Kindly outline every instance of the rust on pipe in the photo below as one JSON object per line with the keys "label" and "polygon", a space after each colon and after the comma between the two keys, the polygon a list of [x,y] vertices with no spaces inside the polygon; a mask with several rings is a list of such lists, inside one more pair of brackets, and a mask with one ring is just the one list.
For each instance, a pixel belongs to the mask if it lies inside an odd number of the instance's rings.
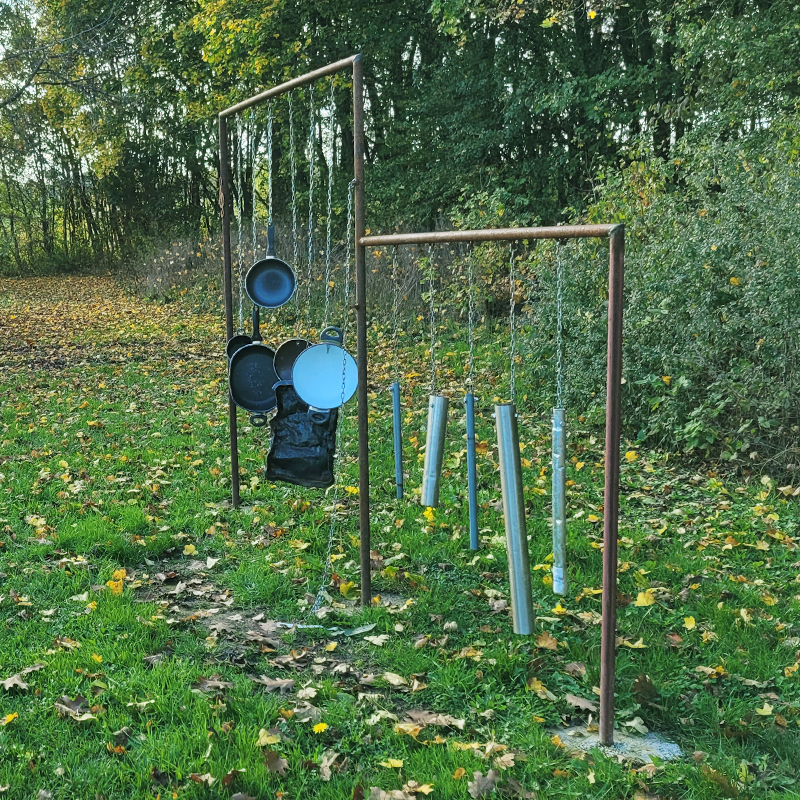
{"label": "rust on pipe", "polygon": [[367,315],[366,292],[366,258],[365,247],[361,242],[364,236],[365,228],[364,147],[363,66],[360,55],[353,59],[353,104],[355,201],[354,217],[356,246],[355,251],[358,386],[357,390],[358,420],[359,500],[361,607],[369,607],[371,603],[370,528],[370,496],[368,420],[368,390]]}
{"label": "rust on pipe", "polygon": [[[218,122],[219,132],[219,199],[222,221],[223,243],[223,284],[226,325],[226,336],[228,340],[233,336],[233,309],[231,267],[230,218],[230,182],[227,125],[226,119],[220,115]],[[234,508],[238,507],[240,502],[238,464],[238,438],[236,406],[229,392],[229,419],[232,504]]]}
{"label": "rust on pipe", "polygon": [[223,118],[241,112],[272,98],[296,88],[316,81],[323,77],[333,74],[347,68],[351,67],[360,56],[356,55],[338,61],[272,88],[264,91],[226,109],[218,113]]}
{"label": "rust on pipe", "polygon": [[602,606],[601,641],[600,714],[599,724],[601,745],[613,745],[615,670],[617,581],[617,543],[618,529],[621,416],[622,342],[623,335],[624,251],[625,245],[624,226],[619,225],[610,236],[607,365],[607,390],[605,468]]}
{"label": "rust on pipe", "polygon": [[363,246],[381,246],[459,242],[494,241],[506,241],[536,239],[599,238],[610,236],[614,230],[621,226],[608,224],[598,225],[582,225],[497,229],[438,231],[364,236],[356,240]]}

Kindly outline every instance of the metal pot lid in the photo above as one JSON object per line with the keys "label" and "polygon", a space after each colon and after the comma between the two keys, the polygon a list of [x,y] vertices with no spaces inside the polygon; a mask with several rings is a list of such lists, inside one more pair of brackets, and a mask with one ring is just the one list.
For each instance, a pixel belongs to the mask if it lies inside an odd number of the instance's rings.
{"label": "metal pot lid", "polygon": [[308,340],[302,339],[290,339],[281,344],[278,348],[275,354],[275,369],[277,374],[281,381],[291,382],[292,378],[292,369],[295,361],[300,354],[313,345]]}
{"label": "metal pot lid", "polygon": [[297,395],[311,407],[323,410],[337,408],[351,399],[357,388],[358,381],[356,361],[339,343],[324,342],[305,349],[295,360],[292,370],[292,381]]}

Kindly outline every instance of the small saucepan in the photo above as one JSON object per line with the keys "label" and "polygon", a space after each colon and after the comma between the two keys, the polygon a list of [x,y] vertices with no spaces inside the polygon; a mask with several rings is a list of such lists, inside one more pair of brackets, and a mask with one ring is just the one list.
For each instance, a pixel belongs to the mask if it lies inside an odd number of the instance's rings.
{"label": "small saucepan", "polygon": [[244,334],[236,334],[228,340],[226,348],[228,359],[232,358],[233,354],[239,349],[244,346],[252,343],[252,338]]}
{"label": "small saucepan", "polygon": [[279,378],[284,385],[292,384],[292,370],[294,363],[299,355],[313,345],[305,339],[290,339],[280,345],[276,351],[274,364],[276,372]]}
{"label": "small saucepan", "polygon": [[292,380],[296,393],[311,409],[323,411],[337,408],[347,402],[356,391],[358,380],[356,361],[342,346],[343,338],[341,329],[331,326],[323,330],[320,336],[322,342],[307,348],[297,356],[292,368]]}
{"label": "small saucepan", "polygon": [[297,284],[295,273],[288,264],[275,256],[274,243],[274,225],[269,225],[268,230],[268,244],[266,257],[251,266],[245,278],[245,286],[246,292],[255,305],[265,308],[277,308],[283,306],[294,294]]}
{"label": "small saucepan", "polygon": [[279,380],[274,367],[275,352],[263,344],[260,332],[259,307],[255,306],[253,310],[253,331],[252,342],[237,349],[230,360],[229,371],[229,386],[231,397],[238,406],[253,413],[249,421],[256,427],[263,427],[267,422],[266,413],[276,408],[277,404],[275,385]]}

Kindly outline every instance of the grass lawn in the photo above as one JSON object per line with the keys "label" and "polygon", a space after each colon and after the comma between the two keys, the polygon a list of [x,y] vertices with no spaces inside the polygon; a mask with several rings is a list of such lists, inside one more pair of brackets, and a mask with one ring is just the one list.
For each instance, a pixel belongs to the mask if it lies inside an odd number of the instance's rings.
{"label": "grass lawn", "polygon": [[[618,726],[626,732],[658,731],[681,745],[683,760],[640,767],[595,753],[577,758],[565,745],[567,724],[595,725],[599,672],[603,433],[571,417],[568,476],[570,593],[559,601],[549,587],[549,408],[527,396],[523,367],[518,386],[537,636],[514,637],[509,616],[507,567],[491,403],[506,381],[488,361],[494,335],[485,330],[479,350],[481,402],[478,415],[481,551],[469,551],[462,404],[465,337],[443,332],[440,377],[452,404],[441,505],[431,513],[416,503],[425,440],[427,360],[420,336],[405,336],[402,356],[408,497],[395,500],[391,428],[391,342],[374,328],[371,421],[374,606],[362,611],[351,599],[359,595],[354,401],[346,407],[340,435],[341,495],[263,482],[267,437],[240,414],[242,508],[229,508],[227,401],[223,327],[218,317],[193,313],[179,301],[160,305],[125,295],[109,278],[0,280],[0,794],[12,798],[330,798],[425,798],[511,797],[639,798],[800,797],[800,530],[800,499],[765,475],[739,481],[708,466],[624,444],[621,506],[617,692]],[[333,513],[332,571],[321,618],[308,614],[321,580]],[[277,343],[290,332],[264,322],[265,340]]]}

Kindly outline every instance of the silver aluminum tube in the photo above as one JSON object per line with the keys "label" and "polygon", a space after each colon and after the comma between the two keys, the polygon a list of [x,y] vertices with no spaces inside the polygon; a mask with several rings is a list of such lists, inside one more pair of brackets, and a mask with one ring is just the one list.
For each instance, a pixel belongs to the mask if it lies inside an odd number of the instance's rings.
{"label": "silver aluminum tube", "polygon": [[552,420],[552,545],[553,549],[552,586],[554,594],[565,595],[568,589],[566,543],[566,443],[565,410],[561,408],[554,408]]}
{"label": "silver aluminum tube", "polygon": [[534,621],[523,487],[515,404],[495,405],[496,424],[498,443],[500,471],[509,571],[513,629],[516,634],[532,634],[534,626]]}
{"label": "silver aluminum tube", "polygon": [[395,464],[396,484],[396,499],[402,499],[403,495],[403,471],[402,448],[402,432],[400,383],[396,381],[392,383],[393,415],[394,457]]}
{"label": "silver aluminum tube", "polygon": [[445,396],[431,395],[429,399],[429,410],[421,498],[421,506],[437,507],[438,503],[448,412],[448,400]]}
{"label": "silver aluminum tube", "polygon": [[468,495],[469,515],[470,549],[474,551],[479,550],[478,525],[477,481],[476,458],[476,446],[474,412],[474,394],[470,391],[465,397],[467,444]]}

